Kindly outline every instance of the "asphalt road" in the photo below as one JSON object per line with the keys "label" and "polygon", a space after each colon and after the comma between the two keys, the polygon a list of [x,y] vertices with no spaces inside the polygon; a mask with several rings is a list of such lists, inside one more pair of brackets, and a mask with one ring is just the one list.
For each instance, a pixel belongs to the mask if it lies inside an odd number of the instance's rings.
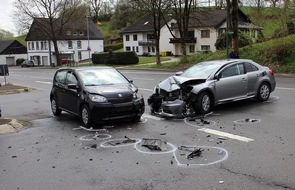
{"label": "asphalt road", "polygon": [[[80,119],[65,113],[60,117],[53,117],[50,110],[49,94],[54,70],[50,69],[26,68],[15,67],[10,69],[10,74],[7,78],[8,82],[28,86],[34,89],[30,92],[0,96],[0,103],[3,116],[16,118],[25,122],[26,127],[15,133],[0,136],[0,189],[6,190],[11,189],[37,190],[42,189],[132,189],[155,190],[172,189],[265,189],[295,189],[295,132],[294,123],[295,87],[294,78],[277,77],[277,88],[271,95],[269,101],[262,103],[252,100],[238,102],[217,107],[212,114],[208,115],[203,123],[199,120],[192,121],[184,120],[166,120],[150,115],[148,105],[140,123],[115,123],[93,131],[84,130],[80,127],[81,123]],[[158,72],[138,70],[121,70],[127,77],[133,80],[145,98],[149,96],[157,83],[173,73],[169,72]],[[151,150],[145,146],[151,142],[158,144],[161,150]],[[200,155],[188,160],[192,149],[198,149]]]}

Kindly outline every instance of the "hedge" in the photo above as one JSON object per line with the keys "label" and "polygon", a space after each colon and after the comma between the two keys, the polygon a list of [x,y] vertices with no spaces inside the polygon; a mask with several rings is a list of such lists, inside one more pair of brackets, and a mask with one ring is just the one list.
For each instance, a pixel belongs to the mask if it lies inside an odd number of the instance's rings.
{"label": "hedge", "polygon": [[112,52],[111,50],[108,52],[96,53],[92,54],[92,61],[94,64],[98,64],[117,65],[122,65],[137,64],[139,61],[139,59],[136,53],[132,51],[128,52]]}

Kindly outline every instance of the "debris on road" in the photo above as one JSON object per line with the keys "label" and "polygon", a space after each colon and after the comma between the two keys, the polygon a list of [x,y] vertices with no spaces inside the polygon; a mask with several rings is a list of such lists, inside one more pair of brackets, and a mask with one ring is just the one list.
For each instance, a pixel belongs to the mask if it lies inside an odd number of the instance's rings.
{"label": "debris on road", "polygon": [[197,149],[196,149],[191,153],[187,156],[187,159],[191,160],[192,159],[195,157],[200,157],[202,153],[204,150],[205,149],[199,148]]}
{"label": "debris on road", "polygon": [[143,138],[143,142],[142,147],[145,147],[151,150],[158,151],[163,151],[162,144],[162,143],[167,144],[167,142],[163,141],[160,139],[153,139]]}

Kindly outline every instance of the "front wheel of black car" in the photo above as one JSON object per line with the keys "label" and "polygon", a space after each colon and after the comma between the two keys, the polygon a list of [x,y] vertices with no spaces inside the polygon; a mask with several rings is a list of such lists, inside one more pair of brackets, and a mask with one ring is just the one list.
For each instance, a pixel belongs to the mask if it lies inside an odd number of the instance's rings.
{"label": "front wheel of black car", "polygon": [[270,95],[270,88],[269,84],[268,84],[264,82],[265,83],[262,83],[259,87],[258,91],[257,98],[259,101],[264,101],[268,100],[268,99]]}
{"label": "front wheel of black car", "polygon": [[91,120],[91,116],[89,108],[85,105],[83,105],[81,111],[81,115],[82,121],[85,127],[90,128],[92,124]]}
{"label": "front wheel of black car", "polygon": [[52,97],[51,100],[51,108],[52,112],[55,116],[59,116],[61,113],[61,111],[58,107],[57,101],[56,101],[55,97]]}
{"label": "front wheel of black car", "polygon": [[195,103],[195,112],[198,114],[206,114],[210,112],[211,110],[212,104],[211,100],[212,101],[210,96],[208,92],[202,92],[198,97]]}

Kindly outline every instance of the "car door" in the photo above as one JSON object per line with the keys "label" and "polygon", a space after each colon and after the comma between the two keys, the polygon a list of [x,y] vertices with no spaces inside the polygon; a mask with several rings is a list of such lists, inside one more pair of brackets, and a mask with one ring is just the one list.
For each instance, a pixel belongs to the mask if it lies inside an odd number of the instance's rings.
{"label": "car door", "polygon": [[63,97],[64,105],[64,109],[68,110],[70,112],[77,114],[79,114],[79,106],[80,96],[79,92],[80,90],[77,78],[73,72],[69,70],[66,76],[66,80],[65,84],[66,84],[64,93]]}
{"label": "car door", "polygon": [[58,105],[60,108],[64,108],[64,93],[66,85],[65,82],[66,80],[67,70],[61,70],[56,73],[54,80],[54,85],[53,83],[54,89],[54,93],[56,97],[58,104]]}
{"label": "car door", "polygon": [[219,72],[218,76],[219,76],[217,81],[216,79],[215,85],[216,101],[220,102],[229,101],[235,99],[241,99],[246,97],[247,93],[247,87],[248,83],[247,76],[245,73],[243,63],[235,63],[224,68]]}
{"label": "car door", "polygon": [[251,63],[245,62],[245,68],[248,78],[248,94],[249,96],[254,95],[256,95],[260,80],[261,75],[261,71],[259,71],[259,70],[256,66]]}

